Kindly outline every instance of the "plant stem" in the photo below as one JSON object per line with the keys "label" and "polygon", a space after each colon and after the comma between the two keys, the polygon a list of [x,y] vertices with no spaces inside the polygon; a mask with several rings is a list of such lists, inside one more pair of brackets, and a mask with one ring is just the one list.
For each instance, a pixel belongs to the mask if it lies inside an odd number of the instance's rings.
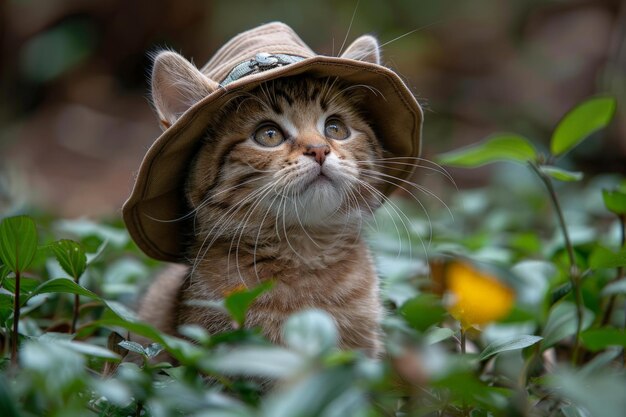
{"label": "plant stem", "polygon": [[[601,325],[603,326],[609,323],[610,319],[612,315],[616,300],[617,296],[618,295],[614,294],[609,298],[606,309],[602,318]],[[626,214],[619,214],[618,217],[620,224],[621,239],[620,240],[620,246],[622,249],[626,249]],[[624,272],[624,268],[620,266],[621,267],[617,267],[616,275],[612,282],[619,281],[622,277]],[[626,364],[626,352],[624,359]],[[626,317],[624,325],[626,328]]]}
{"label": "plant stem", "polygon": [[572,363],[576,364],[578,361],[580,346],[580,334],[582,329],[583,313],[583,301],[580,286],[580,282],[579,272],[576,263],[573,246],[570,239],[562,210],[556,193],[551,180],[548,176],[544,174],[534,162],[529,162],[530,167],[538,176],[544,184],[550,197],[558,218],[560,227],[563,237],[570,264],[570,280],[575,297],[576,311],[577,320],[572,359]]}
{"label": "plant stem", "polygon": [[460,330],[460,345],[461,353],[464,354],[466,353],[466,334],[464,329],[462,327]]}
{"label": "plant stem", "polygon": [[[18,364],[18,330],[20,315],[20,279],[21,275],[19,270],[15,270],[15,292],[14,301],[13,324],[13,332],[11,340],[11,360],[12,366],[16,368]],[[16,256],[16,265],[17,263],[17,254]]]}
{"label": "plant stem", "polygon": [[76,332],[76,327],[78,319],[79,313],[79,295],[75,294],[74,298],[73,313],[73,318],[70,330],[70,333],[73,334]]}
{"label": "plant stem", "polygon": [[[622,249],[626,248],[626,214],[619,214],[618,217],[620,223],[621,241],[621,247]],[[616,280],[619,280],[623,276],[624,268],[620,266],[617,270],[617,276]],[[622,350],[622,356],[623,366],[626,366],[626,346]],[[623,328],[626,329],[626,302],[625,304],[624,310],[625,314]]]}

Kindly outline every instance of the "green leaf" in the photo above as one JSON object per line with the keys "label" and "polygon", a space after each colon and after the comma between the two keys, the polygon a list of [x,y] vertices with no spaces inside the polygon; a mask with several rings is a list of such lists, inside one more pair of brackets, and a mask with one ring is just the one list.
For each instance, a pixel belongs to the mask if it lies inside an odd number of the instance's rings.
{"label": "green leaf", "polygon": [[310,356],[314,356],[329,350],[337,345],[338,339],[338,333],[333,319],[327,312],[320,310],[306,310],[290,316],[284,326],[284,338],[286,345],[296,350],[304,353]]}
{"label": "green leaf", "polygon": [[59,340],[54,343],[68,348],[76,352],[86,355],[100,358],[117,360],[121,359],[119,355],[103,347],[87,343],[80,342],[76,341],[69,341]]}
{"label": "green leaf", "polygon": [[577,172],[569,171],[552,166],[547,166],[543,165],[539,167],[540,171],[549,176],[557,180],[562,181],[568,182],[579,181],[583,178],[583,172]]}
{"label": "green leaf", "polygon": [[201,365],[203,369],[211,371],[217,371],[229,375],[256,376],[274,378],[282,378],[293,375],[301,370],[307,362],[303,356],[285,348],[276,346],[245,346],[234,348],[226,352],[218,353],[203,361]]}
{"label": "green leaf", "polygon": [[616,106],[616,100],[612,97],[595,97],[581,103],[568,112],[558,124],[552,136],[551,143],[551,151],[553,155],[558,156],[568,151],[581,142],[593,133],[607,126],[613,117]]}
{"label": "green leaf", "polygon": [[567,402],[588,410],[588,416],[601,417],[624,417],[624,410],[626,410],[626,398],[624,394],[625,384],[623,376],[615,372],[600,372],[587,375],[567,368],[558,369],[547,378],[547,383],[556,396],[565,398]]}
{"label": "green leaf", "polygon": [[127,340],[126,340],[119,342],[118,345],[131,352],[133,352],[141,355],[145,357],[147,357],[148,356],[146,351],[141,344],[138,343],[133,341]]}
{"label": "green leaf", "polygon": [[421,294],[404,303],[400,309],[400,315],[414,328],[422,332],[427,330],[430,327],[441,322],[447,313],[443,306],[439,297],[431,294]]}
{"label": "green leaf", "polygon": [[[544,340],[542,344],[543,351],[560,341],[575,334],[577,326],[577,317],[576,304],[569,302],[563,301],[554,305],[549,314],[547,322],[543,331]],[[581,329],[585,330],[591,325],[594,315],[590,310],[583,308],[583,317]]]}
{"label": "green leaf", "polygon": [[82,287],[72,280],[65,278],[56,278],[43,283],[33,290],[30,297],[40,294],[47,293],[68,293],[81,295],[96,300],[103,300],[98,295]]}
{"label": "green leaf", "polygon": [[479,357],[479,360],[484,360],[502,352],[526,348],[542,340],[543,338],[539,336],[529,335],[519,335],[503,341],[497,341],[490,344],[482,351]]}
{"label": "green leaf", "polygon": [[244,325],[246,313],[253,301],[259,296],[270,289],[274,285],[270,280],[252,289],[237,291],[231,294],[224,299],[224,304],[231,316],[240,326]]}
{"label": "green leaf", "polygon": [[602,328],[598,329],[592,329],[581,333],[581,339],[584,345],[590,350],[594,352],[602,350],[610,346],[619,346],[626,347],[626,332],[623,330],[611,328]]}
{"label": "green leaf", "polygon": [[80,244],[71,240],[64,239],[54,242],[51,247],[57,260],[65,272],[76,280],[78,280],[85,270],[87,263],[87,259],[85,253]]}
{"label": "green leaf", "polygon": [[19,401],[9,387],[9,378],[4,377],[0,379],[0,414],[4,417],[20,417],[21,415],[18,409],[20,410]]}
{"label": "green leaf", "polygon": [[456,333],[452,329],[433,326],[425,333],[424,337],[424,341],[425,345],[429,345],[436,344],[451,337]]}
{"label": "green leaf", "polygon": [[603,190],[602,192],[604,203],[607,209],[613,213],[620,215],[626,215],[626,191],[624,185],[620,189],[610,190]]}
{"label": "green leaf", "polygon": [[616,281],[612,282],[605,286],[601,293],[603,296],[607,296],[617,294],[626,294],[626,278]]}
{"label": "green leaf", "polygon": [[616,268],[622,266],[626,266],[626,248],[616,253],[606,248],[599,246],[593,250],[590,256],[589,261],[589,265],[592,269],[607,268]]}
{"label": "green leaf", "polygon": [[519,162],[523,163],[537,159],[537,152],[527,139],[519,135],[506,133],[492,136],[478,144],[440,155],[437,159],[440,164],[451,166],[471,168],[476,167],[490,163],[500,161]]}
{"label": "green leaf", "polygon": [[[31,292],[40,285],[40,281],[34,278],[30,278],[20,277],[20,294],[27,294]],[[4,280],[3,284],[4,288],[11,292],[11,293],[15,293],[16,285],[16,279],[13,277],[9,277]]]}
{"label": "green leaf", "polygon": [[0,260],[14,272],[23,271],[30,265],[35,256],[37,248],[37,232],[35,223],[30,217],[24,216],[17,216],[15,217],[5,218],[0,225]]}

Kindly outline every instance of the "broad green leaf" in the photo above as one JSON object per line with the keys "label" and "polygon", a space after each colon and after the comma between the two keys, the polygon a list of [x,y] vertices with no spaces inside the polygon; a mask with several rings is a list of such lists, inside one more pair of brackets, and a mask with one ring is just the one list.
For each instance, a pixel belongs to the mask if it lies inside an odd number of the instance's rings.
{"label": "broad green leaf", "polygon": [[579,172],[568,171],[563,169],[552,166],[547,166],[543,165],[539,167],[540,171],[549,176],[557,180],[567,182],[580,181],[583,177],[583,173]]}
{"label": "broad green leaf", "polygon": [[119,341],[118,345],[131,352],[133,352],[141,355],[145,357],[147,357],[148,356],[146,351],[142,345],[136,342],[128,340],[125,340],[120,342]]}
{"label": "broad green leaf", "polygon": [[427,330],[430,326],[441,323],[447,313],[443,306],[440,298],[431,294],[421,294],[404,303],[399,311],[401,316],[414,328],[422,332]]}
{"label": "broad green leaf", "polygon": [[210,371],[217,371],[229,375],[256,376],[274,378],[282,378],[293,375],[301,370],[307,362],[305,357],[285,348],[276,346],[255,346],[253,347],[237,347],[227,352],[215,354],[203,361],[200,366],[204,369]]}
{"label": "broad green leaf", "polygon": [[[9,388],[9,378],[4,377],[0,379],[0,414],[4,417],[20,417],[21,415],[17,409],[20,408],[18,399]],[[12,381],[10,385],[13,385]]]}
{"label": "broad green leaf", "polygon": [[622,186],[620,189],[610,190],[603,190],[602,192],[604,203],[607,209],[613,213],[620,215],[626,215],[626,187]]}
{"label": "broad green leaf", "polygon": [[246,313],[248,309],[255,299],[263,293],[269,290],[274,285],[270,280],[252,289],[236,290],[225,298],[224,305],[234,320],[241,326],[243,326],[245,321]]}
{"label": "broad green leaf", "polygon": [[306,310],[295,314],[288,318],[283,330],[284,338],[286,345],[297,351],[302,352],[310,356],[317,355],[328,350],[336,346],[338,341],[338,333],[333,319],[327,312],[320,310]]}
{"label": "broad green leaf", "polygon": [[436,344],[451,337],[456,333],[452,329],[433,326],[425,333],[424,338],[424,344],[429,345]]}
{"label": "broad green leaf", "polygon": [[71,280],[66,278],[56,278],[43,283],[33,290],[30,297],[40,294],[47,293],[68,293],[81,295],[96,300],[101,300],[101,298],[96,294],[82,287],[78,284]]}
{"label": "broad green leaf", "polygon": [[[569,302],[563,301],[554,305],[549,314],[548,319],[542,334],[544,340],[542,344],[543,351],[560,341],[575,334],[577,327],[577,317],[576,304]],[[583,307],[583,317],[581,330],[587,329],[593,321],[594,314],[589,310]]]}
{"label": "broad green leaf", "polygon": [[484,360],[499,353],[507,351],[522,349],[532,345],[543,339],[543,337],[531,335],[519,335],[506,340],[493,342],[486,347],[481,353],[478,360]]}
{"label": "broad green leaf", "polygon": [[51,247],[57,260],[65,272],[76,280],[78,280],[85,270],[87,263],[87,259],[84,251],[80,245],[76,242],[71,240],[64,239],[54,242]]}
{"label": "broad green leaf", "polygon": [[565,398],[568,402],[585,409],[589,412],[588,416],[599,417],[624,417],[624,410],[626,410],[626,396],[624,395],[626,383],[624,377],[615,372],[600,372],[587,375],[583,373],[568,369],[559,369],[547,378],[547,385],[554,391],[554,395]]}
{"label": "broad green leaf", "polygon": [[597,351],[602,350],[610,346],[619,346],[626,347],[626,333],[624,330],[611,328],[601,328],[599,329],[592,329],[581,333],[581,339],[584,345],[590,350],[594,352]]}
{"label": "broad green leaf", "polygon": [[0,260],[14,272],[19,271],[24,271],[31,263],[35,256],[37,248],[37,232],[35,223],[30,217],[24,216],[18,216],[14,217],[6,218],[0,223]]}
{"label": "broad green leaf", "polygon": [[589,259],[589,265],[592,269],[607,268],[616,268],[622,266],[626,266],[626,248],[616,253],[604,247],[598,246],[593,251]]}
{"label": "broad green leaf", "polygon": [[607,369],[611,367],[614,360],[616,358],[621,354],[621,349],[617,348],[609,349],[605,351],[596,355],[593,359],[583,365],[580,369],[581,375],[590,375]]}
{"label": "broad green leaf", "polygon": [[607,126],[613,117],[616,106],[616,100],[612,97],[595,97],[581,103],[568,112],[558,124],[552,136],[551,143],[551,151],[553,155],[558,156],[568,151],[581,142],[591,134]]}
{"label": "broad green leaf", "polygon": [[[28,294],[40,285],[40,281],[34,278],[30,278],[20,277],[20,294]],[[7,277],[3,283],[3,287],[12,293],[15,293],[16,285],[16,279],[13,277]]]}
{"label": "broad green leaf", "polygon": [[522,163],[535,160],[537,157],[537,152],[527,139],[521,136],[514,134],[498,134],[488,138],[480,143],[473,145],[454,151],[440,155],[437,159],[440,164],[451,166],[471,168],[480,166],[497,161],[503,161],[518,162]]}
{"label": "broad green leaf", "polygon": [[612,295],[617,294],[626,294],[626,278],[624,278],[617,281],[612,282],[605,286],[601,294],[604,296]]}
{"label": "broad green leaf", "polygon": [[61,340],[54,342],[60,345],[66,347],[76,352],[86,355],[100,358],[117,360],[121,359],[119,355],[103,347],[88,343],[81,342],[77,341],[68,341]]}
{"label": "broad green leaf", "polygon": [[0,287],[2,287],[2,283],[3,281],[8,275],[10,271],[10,269],[5,265],[0,264]]}

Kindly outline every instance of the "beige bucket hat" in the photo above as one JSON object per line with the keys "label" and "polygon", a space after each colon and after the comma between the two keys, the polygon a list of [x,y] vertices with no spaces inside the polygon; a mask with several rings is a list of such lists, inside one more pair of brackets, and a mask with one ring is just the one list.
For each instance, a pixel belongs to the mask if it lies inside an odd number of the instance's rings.
{"label": "beige bucket hat", "polygon": [[[147,255],[155,259],[173,262],[185,262],[185,242],[193,236],[192,224],[184,215],[190,211],[184,196],[184,186],[187,170],[213,114],[235,95],[252,89],[264,82],[282,77],[306,74],[322,77],[336,77],[348,84],[362,84],[372,87],[373,94],[363,105],[371,118],[370,123],[382,143],[386,157],[419,157],[423,112],[408,88],[395,72],[381,65],[347,58],[316,55],[288,25],[276,22],[263,25],[235,36],[220,49],[200,71],[221,86],[192,106],[157,138],[143,159],[131,194],[123,207],[123,219],[132,238]],[[388,164],[399,168],[386,170],[386,174],[404,180],[412,174],[404,165]],[[380,190],[387,195],[393,191],[393,185],[387,184]]]}

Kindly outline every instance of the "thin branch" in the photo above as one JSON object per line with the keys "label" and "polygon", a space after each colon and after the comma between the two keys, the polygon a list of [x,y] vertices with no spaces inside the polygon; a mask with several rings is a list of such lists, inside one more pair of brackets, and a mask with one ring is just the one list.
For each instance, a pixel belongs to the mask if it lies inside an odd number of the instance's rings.
{"label": "thin branch", "polygon": [[535,163],[531,161],[529,165],[538,176],[544,184],[547,190],[558,218],[559,224],[564,240],[570,264],[570,280],[575,297],[576,311],[577,320],[572,359],[572,363],[576,364],[578,361],[580,346],[580,334],[582,329],[583,315],[583,303],[582,294],[580,288],[580,278],[579,271],[576,264],[574,250],[569,235],[561,206],[551,180],[547,175],[543,173]]}

